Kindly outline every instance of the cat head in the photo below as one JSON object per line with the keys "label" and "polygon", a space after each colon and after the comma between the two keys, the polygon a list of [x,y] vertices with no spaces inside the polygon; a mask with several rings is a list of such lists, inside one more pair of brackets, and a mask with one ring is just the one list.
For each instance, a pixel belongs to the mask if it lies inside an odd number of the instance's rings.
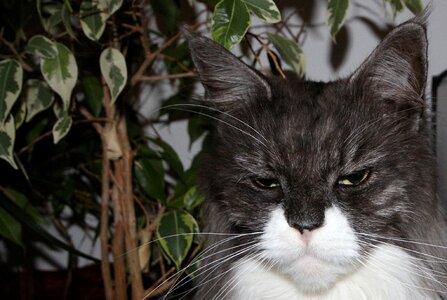
{"label": "cat head", "polygon": [[[346,78],[327,83],[299,80],[284,80],[266,76],[242,62],[218,44],[204,37],[187,34],[193,60],[205,90],[205,103],[214,111],[218,111],[213,148],[203,168],[201,181],[209,212],[206,221],[211,229],[233,233],[258,232],[256,252],[277,265],[280,271],[289,276],[304,290],[318,290],[328,288],[342,275],[351,271],[357,260],[379,243],[381,236],[406,238],[421,227],[435,210],[433,158],[427,127],[424,94],[427,71],[427,42],[424,23],[419,19],[414,19],[399,26],[390,33],[355,72]],[[306,272],[309,265],[322,267],[314,276]]]}

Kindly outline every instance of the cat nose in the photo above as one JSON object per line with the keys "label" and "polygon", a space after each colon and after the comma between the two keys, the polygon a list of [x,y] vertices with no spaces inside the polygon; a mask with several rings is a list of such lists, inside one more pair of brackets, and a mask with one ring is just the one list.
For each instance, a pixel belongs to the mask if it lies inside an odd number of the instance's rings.
{"label": "cat nose", "polygon": [[315,222],[309,221],[303,221],[299,222],[294,222],[290,224],[290,226],[296,229],[302,234],[303,234],[305,230],[310,231],[311,231],[318,228],[322,226],[322,222],[314,221]]}

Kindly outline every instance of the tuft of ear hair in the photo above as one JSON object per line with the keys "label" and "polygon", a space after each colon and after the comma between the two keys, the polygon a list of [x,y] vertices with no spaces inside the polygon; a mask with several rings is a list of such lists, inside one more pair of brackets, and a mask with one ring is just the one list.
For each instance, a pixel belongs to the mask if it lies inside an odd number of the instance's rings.
{"label": "tuft of ear hair", "polygon": [[409,105],[420,107],[424,107],[424,96],[427,77],[427,47],[426,22],[428,15],[428,9],[422,15],[409,20],[393,29],[377,47],[360,67],[353,73],[349,79],[350,84],[354,90],[362,89],[373,93],[376,98],[380,99],[393,100],[398,104]]}
{"label": "tuft of ear hair", "polygon": [[223,47],[217,43],[205,37],[184,30],[184,35],[189,45],[191,56],[205,90],[205,99],[209,104],[220,107],[230,107],[239,102],[243,102],[254,97],[261,97],[271,99],[271,87],[266,77],[262,74],[244,63]]}

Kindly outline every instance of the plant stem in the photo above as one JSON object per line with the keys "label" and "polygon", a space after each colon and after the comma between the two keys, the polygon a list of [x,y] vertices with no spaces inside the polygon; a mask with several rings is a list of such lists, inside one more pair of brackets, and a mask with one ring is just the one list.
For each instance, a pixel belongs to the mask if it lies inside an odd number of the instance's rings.
{"label": "plant stem", "polygon": [[134,250],[138,248],[138,236],[136,228],[135,207],[134,209],[132,178],[132,173],[133,155],[129,140],[125,118],[121,117],[118,123],[117,130],[119,143],[121,146],[123,155],[121,159],[122,166],[123,188],[122,198],[124,211],[126,218],[125,226],[127,225],[125,237],[126,249],[126,255],[128,259],[130,276],[132,291],[132,299],[137,300],[141,300],[143,297],[143,292],[144,290],[142,281],[138,251]]}
{"label": "plant stem", "polygon": [[109,224],[108,220],[109,216],[110,184],[109,186],[110,179],[110,175],[107,140],[103,134],[101,134],[102,146],[102,189],[101,212],[100,240],[101,244],[101,257],[102,255],[101,266],[102,274],[104,285],[105,295],[107,300],[114,300],[114,290],[112,280],[111,272],[109,262],[109,243],[108,234]]}

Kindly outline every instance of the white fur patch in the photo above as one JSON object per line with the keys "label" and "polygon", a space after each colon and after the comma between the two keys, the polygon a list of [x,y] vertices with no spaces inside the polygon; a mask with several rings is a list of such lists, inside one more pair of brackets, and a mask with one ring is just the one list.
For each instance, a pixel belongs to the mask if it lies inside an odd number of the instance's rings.
{"label": "white fur patch", "polygon": [[270,219],[265,227],[259,246],[263,254],[259,257],[246,258],[234,265],[232,289],[225,295],[234,300],[261,300],[265,299],[284,300],[347,300],[351,299],[380,300],[437,299],[434,293],[420,288],[420,277],[416,273],[422,274],[413,258],[402,250],[394,246],[382,245],[375,248],[367,258],[361,256],[358,241],[347,219],[338,207],[331,207],[325,211],[325,223],[321,228],[314,230],[307,244],[299,232],[288,225],[282,208],[278,208],[272,212]]}

